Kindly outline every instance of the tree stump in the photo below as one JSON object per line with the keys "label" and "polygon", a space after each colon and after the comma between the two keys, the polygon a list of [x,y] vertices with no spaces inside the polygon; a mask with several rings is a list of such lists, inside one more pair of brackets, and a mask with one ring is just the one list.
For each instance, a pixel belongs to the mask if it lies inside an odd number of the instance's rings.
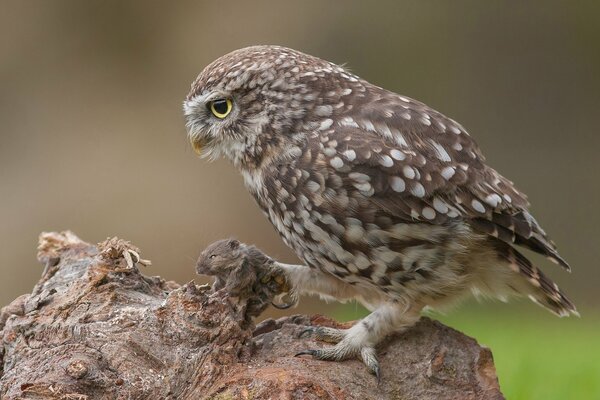
{"label": "tree stump", "polygon": [[139,250],[127,242],[114,238],[95,246],[82,241],[71,232],[41,234],[38,258],[45,266],[43,275],[31,293],[20,296],[2,310],[0,316],[0,399],[502,399],[490,350],[477,344],[475,340],[437,322],[424,317],[412,329],[388,339],[379,349],[382,378],[379,383],[358,360],[336,363],[293,357],[297,351],[323,345],[308,338],[298,339],[298,334],[308,325],[343,326],[325,317],[296,315],[275,320],[269,319],[255,326],[252,316],[247,314],[249,299],[232,297],[221,291],[213,293],[207,285],[199,286],[192,282],[182,285],[141,274],[136,265],[147,262],[139,258]]}

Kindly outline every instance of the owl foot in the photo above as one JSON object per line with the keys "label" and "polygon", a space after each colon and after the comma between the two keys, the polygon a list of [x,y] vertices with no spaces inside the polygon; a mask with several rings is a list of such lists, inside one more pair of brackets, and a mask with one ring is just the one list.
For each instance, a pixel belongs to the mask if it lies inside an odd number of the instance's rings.
{"label": "owl foot", "polygon": [[376,354],[375,348],[359,339],[353,332],[352,328],[347,330],[324,327],[311,327],[302,331],[299,335],[300,338],[308,336],[312,336],[318,340],[336,344],[331,347],[320,349],[311,349],[301,351],[294,356],[309,355],[318,360],[341,361],[352,358],[359,358],[366,366],[369,372],[373,374],[380,380],[380,369]]}

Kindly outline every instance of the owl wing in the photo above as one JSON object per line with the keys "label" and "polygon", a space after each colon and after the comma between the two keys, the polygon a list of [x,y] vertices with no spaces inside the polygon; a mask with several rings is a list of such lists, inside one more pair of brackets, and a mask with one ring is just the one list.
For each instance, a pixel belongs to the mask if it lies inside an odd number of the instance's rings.
{"label": "owl wing", "polygon": [[483,155],[476,143],[460,124],[419,102],[375,87],[364,95],[361,105],[354,105],[351,115],[341,116],[332,128],[320,136],[319,145],[325,156],[324,162],[344,179],[345,186],[369,198],[373,204],[400,219],[436,224],[442,224],[454,220],[465,220],[477,231],[497,238],[506,243],[521,245],[545,256],[569,270],[567,262],[559,256],[555,246],[530,213],[526,196],[515,188],[513,183],[485,164]]}

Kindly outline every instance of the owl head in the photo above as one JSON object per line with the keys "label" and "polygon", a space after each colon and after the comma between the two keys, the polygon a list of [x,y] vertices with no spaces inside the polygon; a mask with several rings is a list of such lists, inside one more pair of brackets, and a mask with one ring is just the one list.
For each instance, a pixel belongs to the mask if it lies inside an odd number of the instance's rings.
{"label": "owl head", "polygon": [[266,159],[280,156],[308,133],[318,131],[326,119],[330,118],[349,84],[359,80],[336,65],[312,56],[287,48],[276,46],[254,46],[235,51],[219,58],[205,68],[192,85],[191,90],[184,103],[184,112],[190,141],[196,152],[212,159],[223,156],[237,164],[259,164]]}

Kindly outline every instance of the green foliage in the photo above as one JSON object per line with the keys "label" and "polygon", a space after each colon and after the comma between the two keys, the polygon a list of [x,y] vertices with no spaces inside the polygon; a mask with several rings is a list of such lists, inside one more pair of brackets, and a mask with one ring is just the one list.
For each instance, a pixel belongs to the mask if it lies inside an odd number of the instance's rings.
{"label": "green foliage", "polygon": [[[592,399],[600,399],[600,316],[591,312],[582,312],[582,317],[558,318],[540,309],[527,305],[499,305],[487,303],[473,305],[454,311],[448,315],[441,315],[437,313],[428,313],[428,315],[476,339],[481,344],[491,348],[493,353],[501,388],[507,399],[513,400]],[[349,305],[341,308],[335,317],[345,321],[360,318],[368,313],[359,306]]]}

